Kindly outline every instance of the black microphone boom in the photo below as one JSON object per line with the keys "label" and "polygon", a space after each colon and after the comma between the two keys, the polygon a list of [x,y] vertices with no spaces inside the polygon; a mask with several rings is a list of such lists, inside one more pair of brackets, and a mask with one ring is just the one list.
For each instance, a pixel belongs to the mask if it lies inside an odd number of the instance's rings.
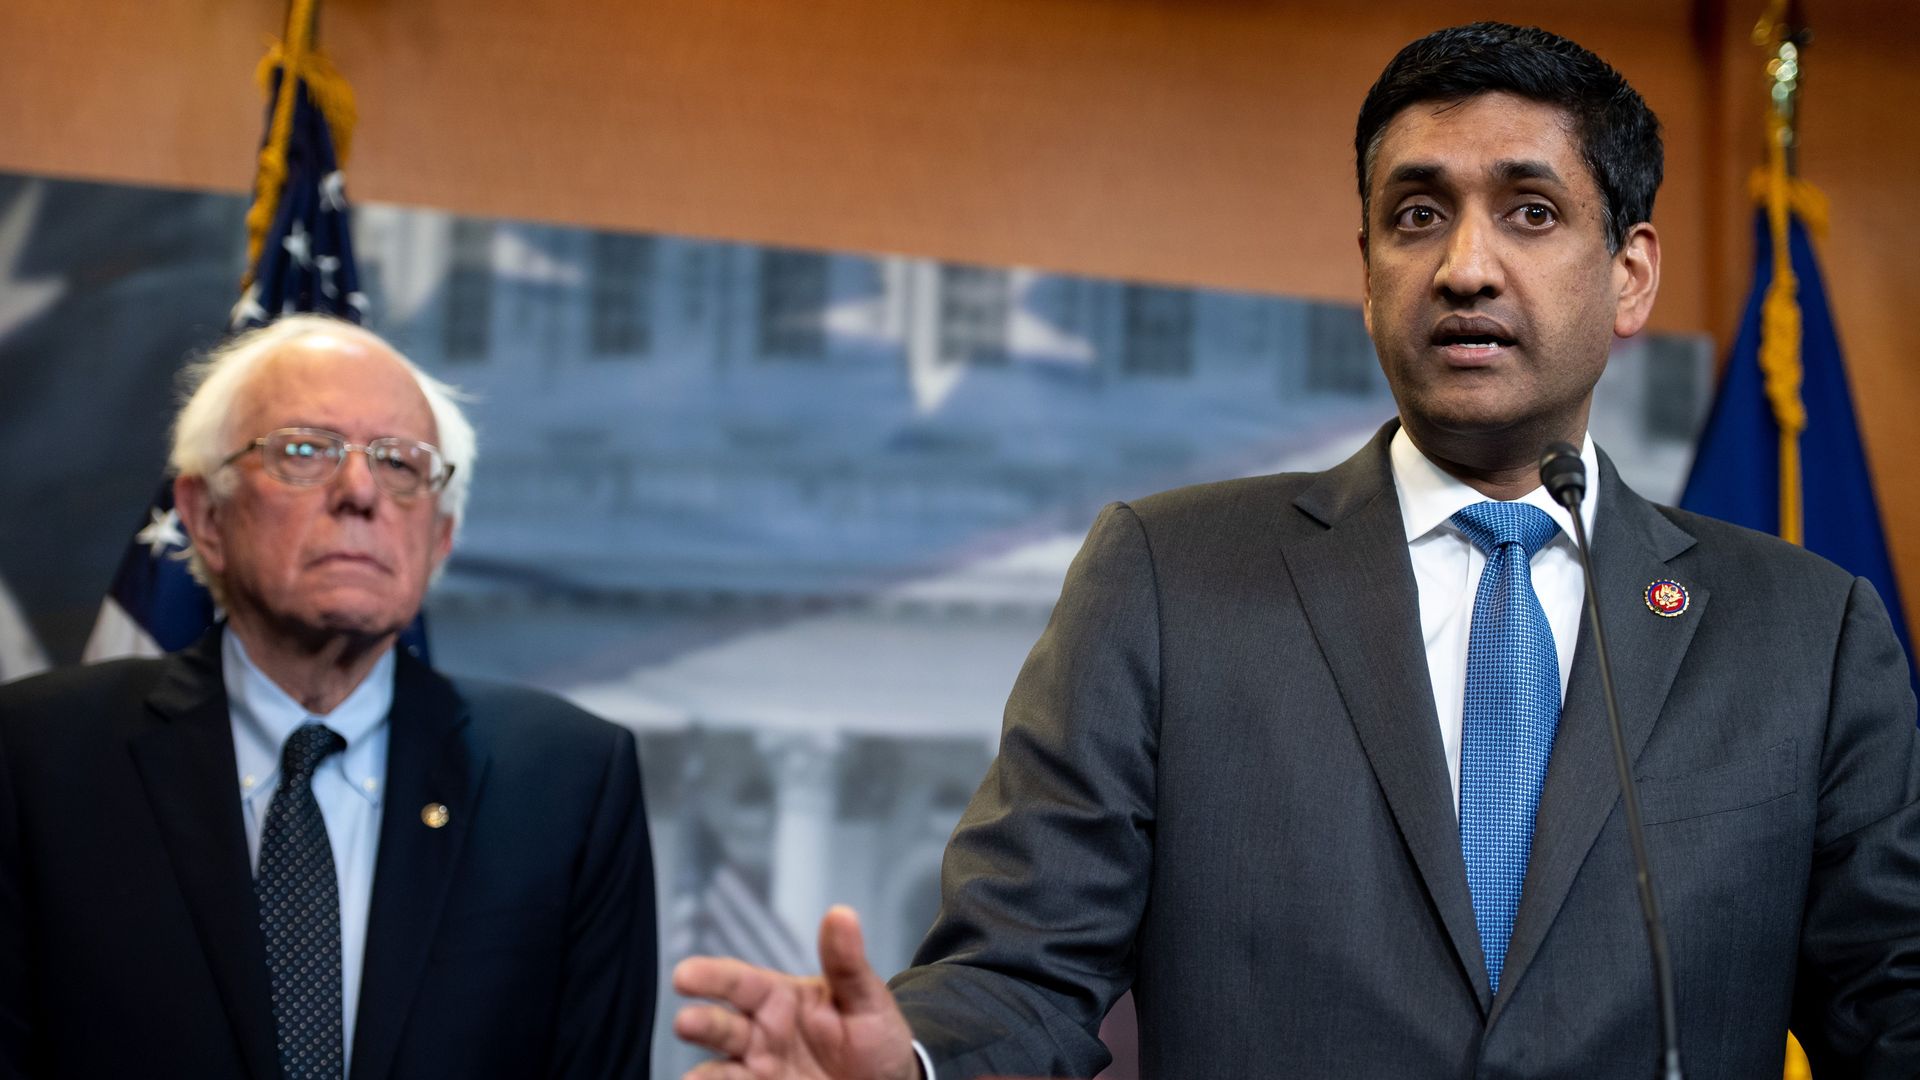
{"label": "black microphone boom", "polygon": [[1574,446],[1557,442],[1546,449],[1540,461],[1540,478],[1551,497],[1571,512],[1576,543],[1585,579],[1586,605],[1602,681],[1617,774],[1637,876],[1638,892],[1651,952],[1662,1043],[1661,1080],[1683,1080],[1673,980],[1668,945],[1653,884],[1641,819],[1640,806],[1628,759],[1600,613],[1594,573],[1580,507],[1587,488],[1585,465]]}

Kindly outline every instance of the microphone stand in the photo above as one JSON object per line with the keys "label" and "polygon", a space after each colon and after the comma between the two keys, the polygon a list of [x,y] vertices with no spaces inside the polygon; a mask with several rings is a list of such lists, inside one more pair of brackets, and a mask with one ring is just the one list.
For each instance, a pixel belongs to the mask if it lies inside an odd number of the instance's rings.
{"label": "microphone stand", "polygon": [[1662,1044],[1660,1080],[1683,1080],[1672,969],[1667,939],[1651,877],[1636,786],[1633,781],[1614,686],[1586,533],[1580,508],[1586,489],[1585,465],[1572,445],[1557,443],[1547,449],[1541,461],[1541,478],[1554,500],[1569,510],[1585,583],[1586,605],[1601,677],[1616,768],[1635,867],[1639,899],[1651,951]]}

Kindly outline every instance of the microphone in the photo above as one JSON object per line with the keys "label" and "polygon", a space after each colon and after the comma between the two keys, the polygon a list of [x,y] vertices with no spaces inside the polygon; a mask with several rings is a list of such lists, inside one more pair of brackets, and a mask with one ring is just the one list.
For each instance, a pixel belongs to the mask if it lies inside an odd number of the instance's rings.
{"label": "microphone", "polygon": [[[1585,465],[1578,452],[1572,445],[1563,442],[1550,445],[1541,457],[1540,474],[1542,483],[1555,501],[1568,509],[1576,519],[1576,530],[1583,532],[1585,527],[1579,520],[1579,508],[1586,490]],[[1583,538],[1579,546],[1584,558],[1585,546]]]}
{"label": "microphone", "polygon": [[1586,606],[1600,670],[1616,768],[1637,875],[1638,893],[1651,953],[1662,1043],[1661,1080],[1683,1080],[1678,1037],[1678,1024],[1668,944],[1653,885],[1641,819],[1640,805],[1625,745],[1584,523],[1580,510],[1587,486],[1585,465],[1575,447],[1563,442],[1548,446],[1540,459],[1540,480],[1551,497],[1571,512],[1577,549],[1585,578]]}

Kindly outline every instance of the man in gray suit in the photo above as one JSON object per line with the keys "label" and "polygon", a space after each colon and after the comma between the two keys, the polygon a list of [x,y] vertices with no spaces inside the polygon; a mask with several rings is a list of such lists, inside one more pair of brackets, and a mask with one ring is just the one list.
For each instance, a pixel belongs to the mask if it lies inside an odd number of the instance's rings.
{"label": "man in gray suit", "polygon": [[1642,329],[1657,293],[1661,247],[1649,217],[1662,166],[1657,121],[1617,73],[1582,47],[1542,31],[1479,23],[1429,35],[1393,59],[1363,104],[1357,133],[1368,326],[1400,411],[1367,448],[1333,471],[1208,484],[1109,507],[1096,523],[1009,701],[1001,752],[948,847],[942,909],[915,965],[885,988],[865,966],[853,913],[836,909],[821,927],[822,979],[797,979],[723,959],[688,960],[675,974],[680,991],[722,1001],[683,1010],[675,1031],[723,1056],[690,1075],[707,1078],[1091,1075],[1107,1061],[1095,1031],[1113,999],[1131,987],[1140,1012],[1143,1073],[1150,1077],[1638,1078],[1653,1075],[1657,1048],[1653,982],[1616,781],[1570,517],[1540,490],[1535,462],[1552,441],[1581,445],[1596,492],[1582,507],[1676,973],[1681,1044],[1693,1079],[1778,1076],[1790,1022],[1822,1076],[1920,1077],[1920,758],[1904,657],[1870,585],[1777,540],[1644,501],[1585,436],[1590,401],[1613,339]]}

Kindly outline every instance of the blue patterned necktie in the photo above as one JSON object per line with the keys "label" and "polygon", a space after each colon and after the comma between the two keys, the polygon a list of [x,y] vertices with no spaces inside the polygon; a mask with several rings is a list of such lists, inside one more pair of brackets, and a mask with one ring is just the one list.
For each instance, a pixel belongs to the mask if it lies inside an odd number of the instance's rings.
{"label": "blue patterned necktie", "polygon": [[1554,520],[1540,508],[1519,502],[1480,502],[1455,513],[1451,521],[1487,558],[1475,596],[1468,642],[1461,751],[1460,832],[1472,903],[1492,990],[1497,993],[1529,859],[1534,822],[1562,705],[1556,647],[1550,625],[1531,583],[1530,560],[1559,530]]}
{"label": "blue patterned necktie", "polygon": [[319,723],[309,722],[294,730],[283,747],[279,783],[268,812],[262,835],[256,884],[270,972],[279,1056],[286,1080],[341,1080],[344,1060],[340,926],[338,883],[330,843],[310,780],[323,759],[346,748],[343,737]]}

